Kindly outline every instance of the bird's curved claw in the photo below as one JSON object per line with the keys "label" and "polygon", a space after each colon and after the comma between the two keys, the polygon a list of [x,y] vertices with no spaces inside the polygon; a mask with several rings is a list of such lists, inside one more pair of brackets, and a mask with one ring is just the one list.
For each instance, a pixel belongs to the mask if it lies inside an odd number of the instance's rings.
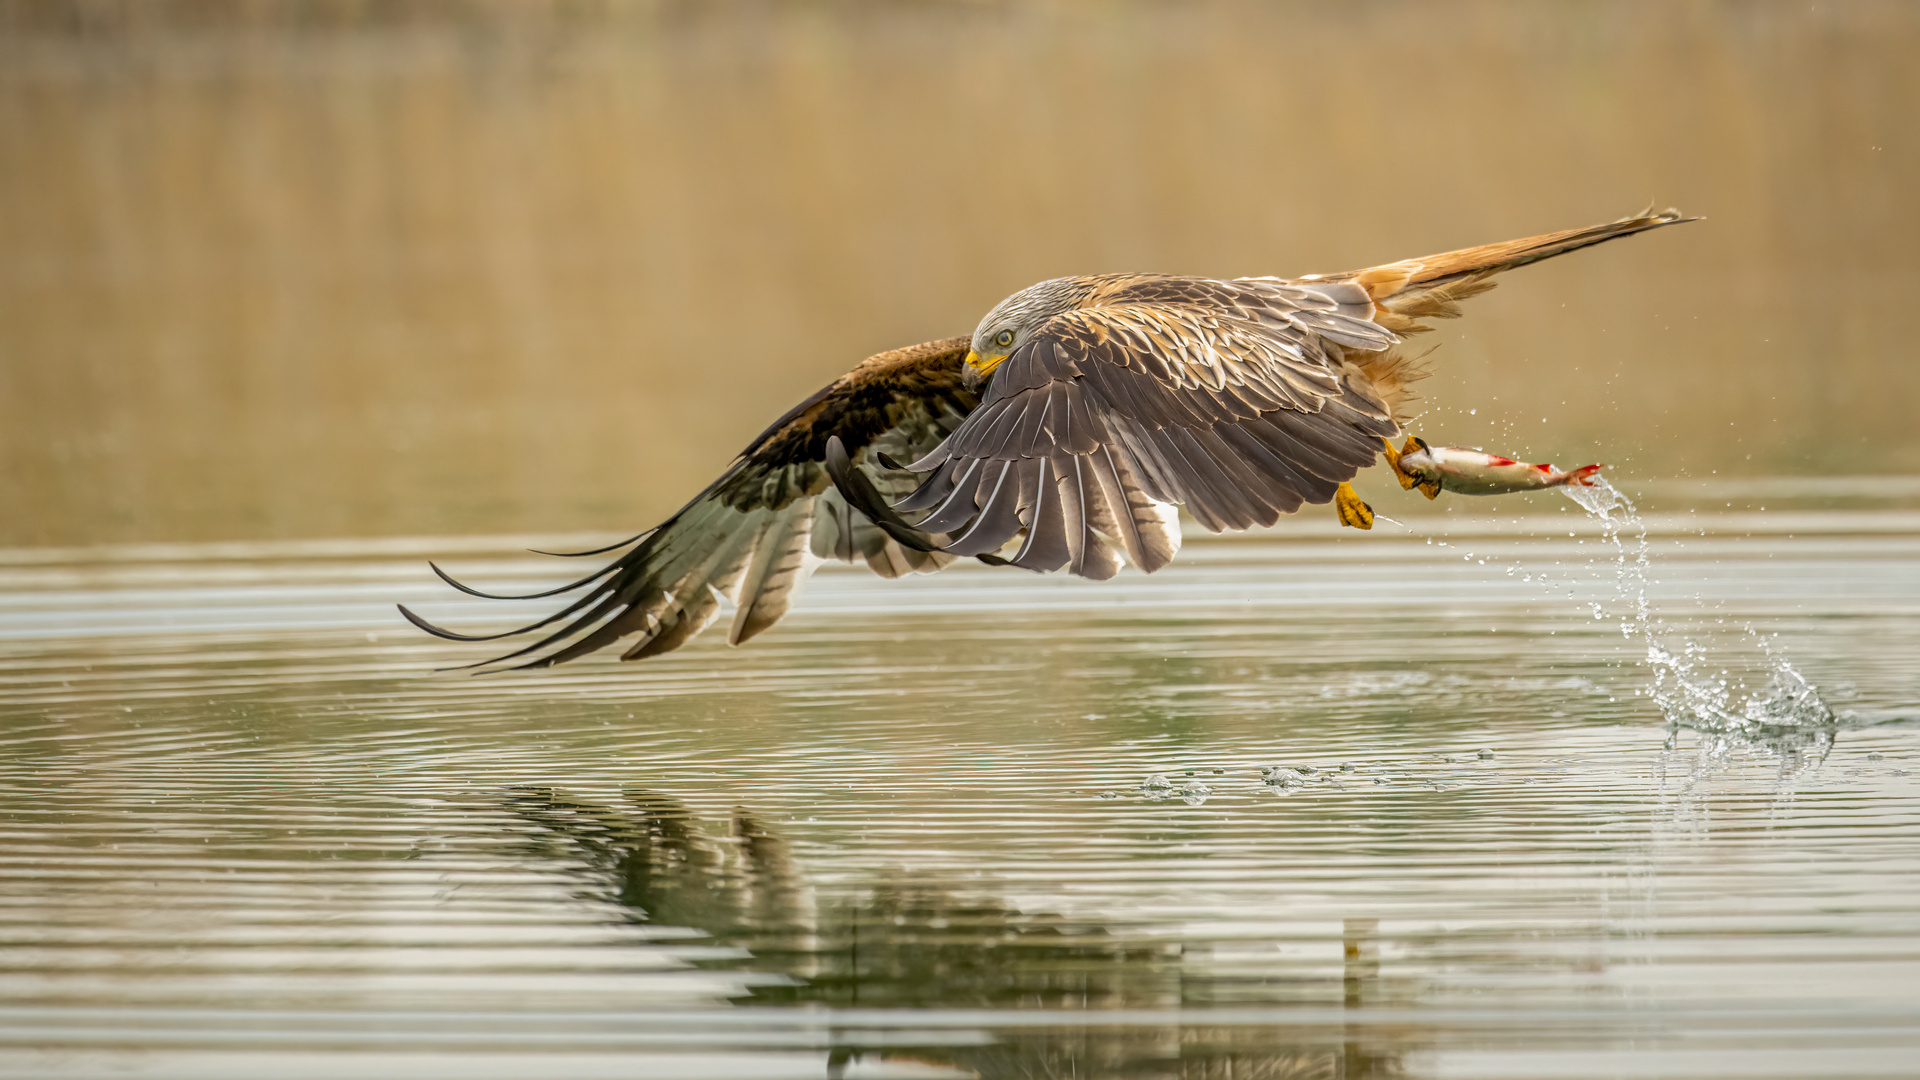
{"label": "bird's curved claw", "polygon": [[1344,482],[1339,485],[1334,501],[1337,515],[1342,525],[1363,530],[1371,530],[1375,516],[1370,506],[1359,497],[1349,483]]}
{"label": "bird's curved claw", "polygon": [[1396,449],[1390,440],[1382,439],[1384,446],[1384,454],[1391,469],[1398,480],[1403,490],[1413,489],[1419,482],[1416,477],[1402,468],[1399,459],[1405,454],[1413,452],[1421,447],[1420,441],[1410,435],[1404,447]]}

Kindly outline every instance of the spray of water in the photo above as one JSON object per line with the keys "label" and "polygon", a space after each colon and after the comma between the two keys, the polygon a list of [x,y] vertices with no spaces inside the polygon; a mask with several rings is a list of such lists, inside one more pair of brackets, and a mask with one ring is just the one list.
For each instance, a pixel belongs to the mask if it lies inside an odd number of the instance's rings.
{"label": "spray of water", "polygon": [[1624,637],[1641,641],[1646,648],[1645,663],[1653,677],[1646,694],[1674,725],[1725,735],[1761,735],[1832,729],[1837,719],[1817,690],[1772,642],[1747,627],[1766,657],[1769,676],[1763,688],[1750,693],[1724,671],[1712,672],[1703,646],[1674,632],[1653,616],[1649,598],[1650,557],[1646,526],[1629,498],[1598,477],[1590,488],[1570,484],[1560,489],[1602,523],[1604,543],[1613,549],[1616,564],[1615,589],[1623,611],[1619,626]]}

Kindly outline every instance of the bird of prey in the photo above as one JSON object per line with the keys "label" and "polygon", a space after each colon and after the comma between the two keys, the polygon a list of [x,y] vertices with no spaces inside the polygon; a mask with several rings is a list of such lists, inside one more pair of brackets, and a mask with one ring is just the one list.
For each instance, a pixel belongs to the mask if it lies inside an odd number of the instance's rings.
{"label": "bird of prey", "polygon": [[[1126,561],[1149,574],[1168,564],[1180,546],[1179,506],[1209,532],[1266,526],[1308,504],[1334,503],[1343,523],[1368,528],[1373,514],[1347,483],[1401,434],[1410,383],[1427,374],[1419,360],[1397,348],[1428,319],[1457,317],[1459,301],[1491,288],[1498,273],[1585,247],[1690,219],[1672,210],[1341,273],[1222,280],[1147,273],[1058,278],[1023,288],[990,310],[972,335],[929,342],[872,356],[771,423],[722,475],[667,521],[618,545],[575,555],[623,554],[574,583],[514,600],[586,591],[551,615],[505,633],[469,636],[442,629],[401,607],[413,624],[444,639],[486,641],[547,630],[532,644],[473,666],[549,667],[631,637],[622,659],[654,657],[683,645],[733,604],[729,643],[740,645],[780,620],[806,576],[823,560],[863,562],[885,578],[939,569],[962,557],[1105,580]],[[470,588],[433,566],[451,586],[473,595],[508,600]]]}

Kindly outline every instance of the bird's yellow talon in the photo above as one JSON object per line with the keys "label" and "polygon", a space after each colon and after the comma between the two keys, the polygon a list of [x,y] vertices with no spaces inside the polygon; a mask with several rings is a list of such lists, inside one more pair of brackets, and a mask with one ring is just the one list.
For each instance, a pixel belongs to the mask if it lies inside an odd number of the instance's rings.
{"label": "bird's yellow talon", "polygon": [[1418,482],[1416,478],[1401,467],[1400,459],[1404,454],[1413,452],[1420,447],[1419,441],[1410,436],[1404,447],[1396,449],[1390,441],[1383,438],[1384,454],[1390,467],[1404,490],[1412,489]]}
{"label": "bird's yellow talon", "polygon": [[1337,514],[1342,525],[1363,530],[1370,530],[1374,520],[1374,514],[1369,505],[1360,498],[1349,483],[1340,483],[1334,500]]}

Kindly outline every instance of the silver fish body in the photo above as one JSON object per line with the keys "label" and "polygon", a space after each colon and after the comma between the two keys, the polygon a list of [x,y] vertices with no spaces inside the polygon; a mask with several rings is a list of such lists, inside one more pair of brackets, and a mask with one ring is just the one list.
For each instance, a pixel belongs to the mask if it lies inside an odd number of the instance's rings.
{"label": "silver fish body", "polygon": [[1429,446],[1420,440],[1413,440],[1411,445],[1397,456],[1397,467],[1405,478],[1410,478],[1409,487],[1418,487],[1432,499],[1441,490],[1474,495],[1491,495],[1543,489],[1563,485],[1592,486],[1594,476],[1603,466],[1596,464],[1565,471],[1548,464],[1527,463],[1473,449]]}

